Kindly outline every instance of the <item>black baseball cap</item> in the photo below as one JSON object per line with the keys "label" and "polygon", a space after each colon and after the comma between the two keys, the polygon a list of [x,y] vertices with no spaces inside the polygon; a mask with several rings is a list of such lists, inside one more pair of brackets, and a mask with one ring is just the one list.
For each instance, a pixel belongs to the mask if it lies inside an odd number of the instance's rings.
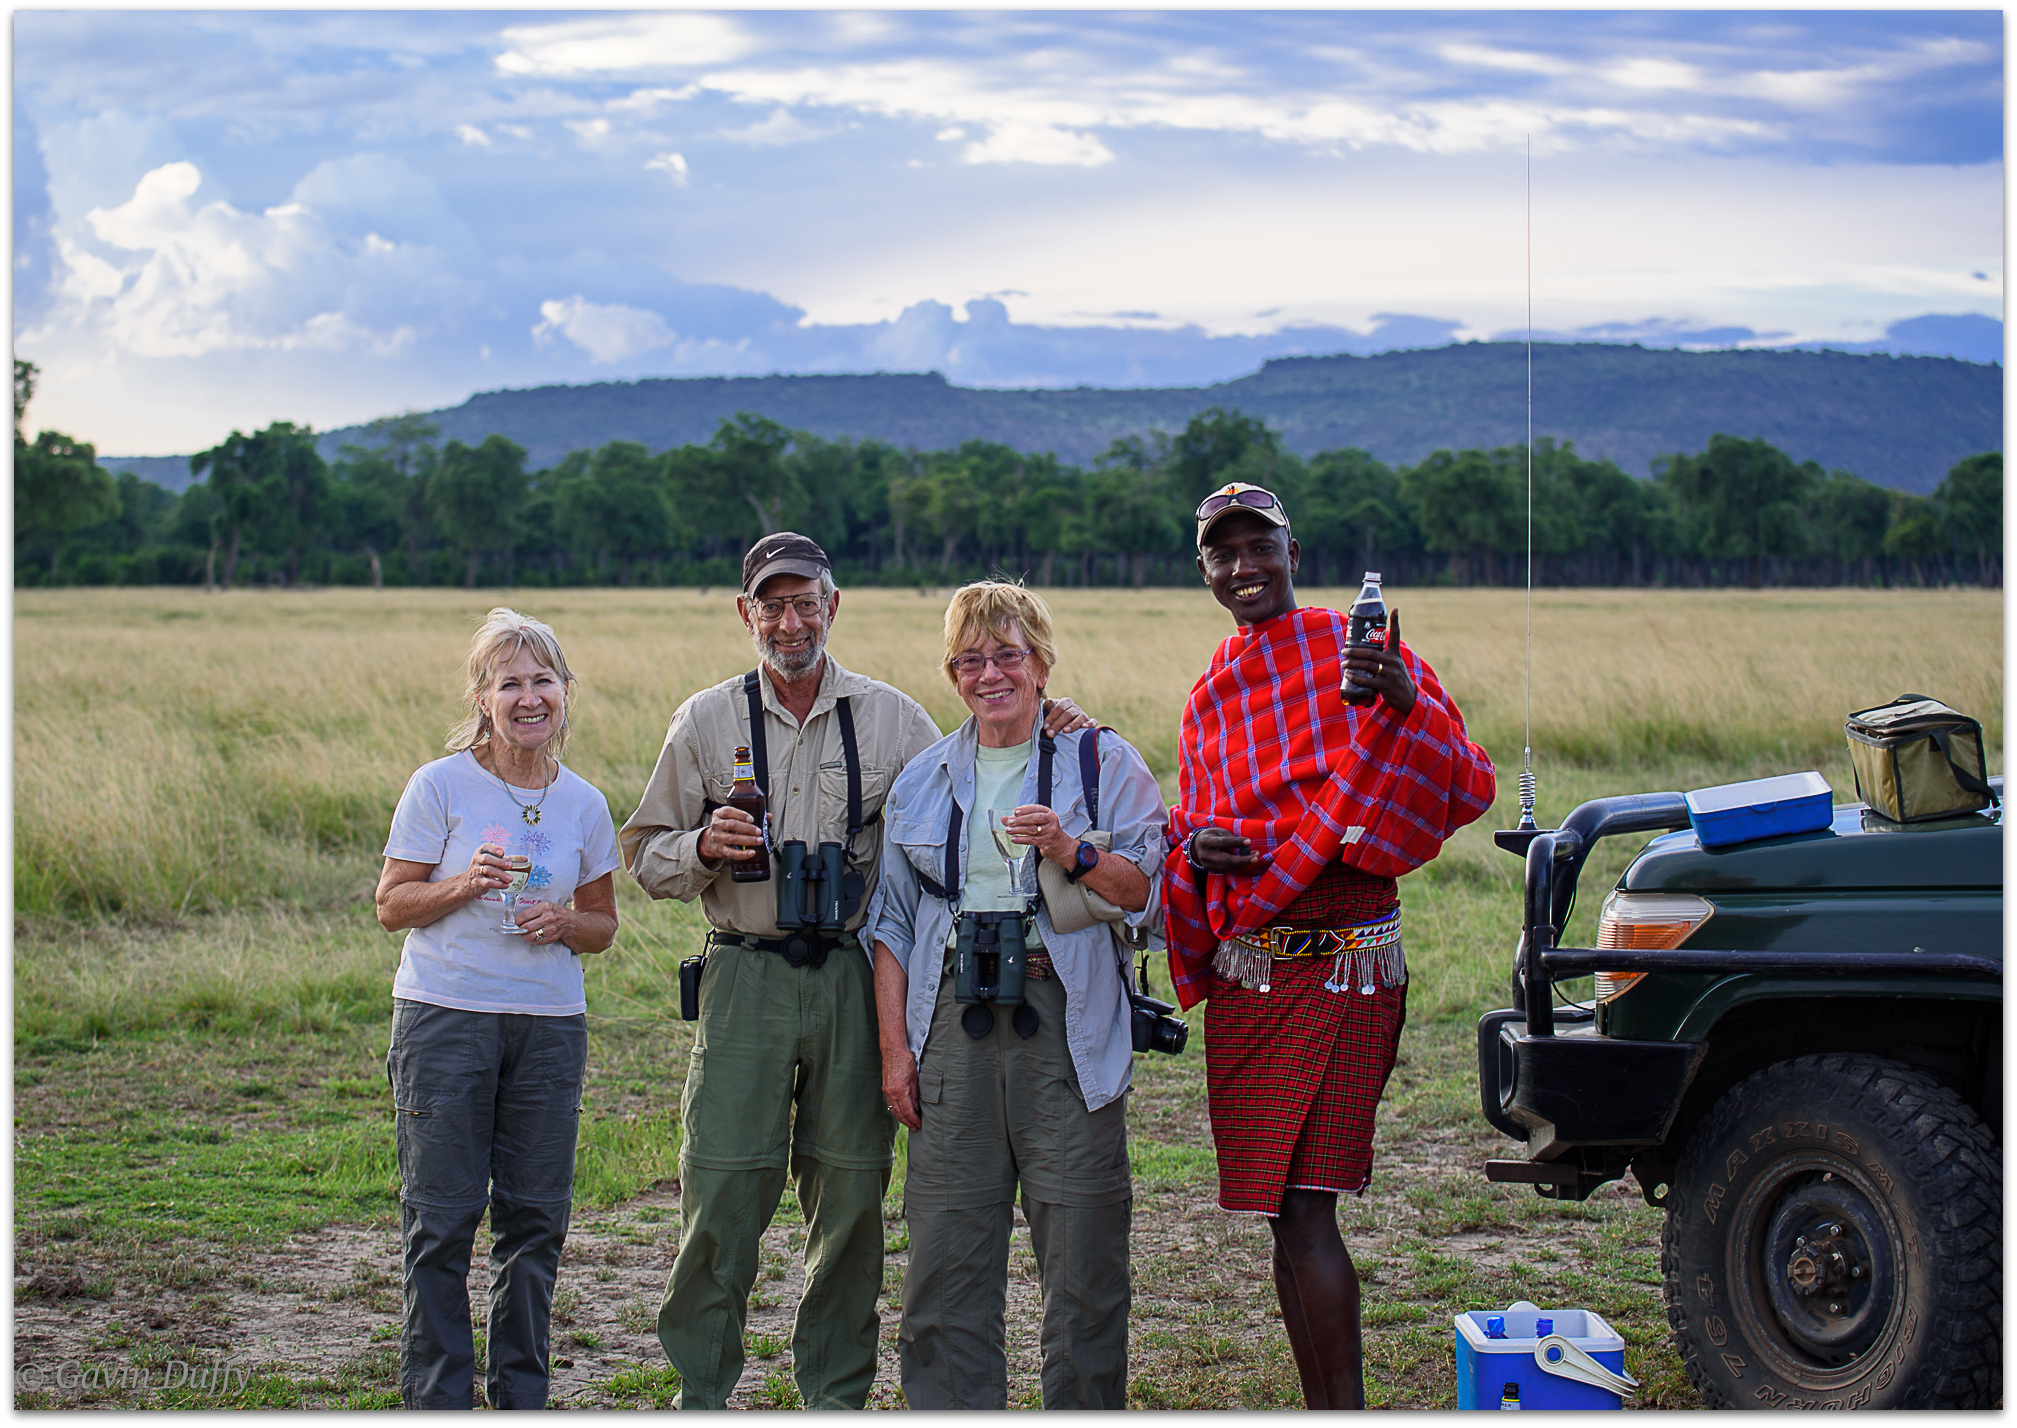
{"label": "black baseball cap", "polygon": [[798,533],[786,531],[761,537],[751,545],[743,560],[742,573],[742,589],[745,594],[753,595],[769,577],[780,573],[812,578],[831,572],[830,561],[821,547],[809,538]]}

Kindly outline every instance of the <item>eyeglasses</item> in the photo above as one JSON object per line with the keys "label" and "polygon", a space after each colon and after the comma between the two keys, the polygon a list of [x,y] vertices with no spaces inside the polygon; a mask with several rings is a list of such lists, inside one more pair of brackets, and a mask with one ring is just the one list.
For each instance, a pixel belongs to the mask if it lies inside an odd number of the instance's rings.
{"label": "eyeglasses", "polygon": [[1206,498],[1197,508],[1197,519],[1202,520],[1235,504],[1256,510],[1277,509],[1280,503],[1272,493],[1262,489],[1246,489],[1231,493],[1217,493]]}
{"label": "eyeglasses", "polygon": [[1022,648],[1004,648],[989,655],[966,653],[953,657],[949,663],[959,675],[968,677],[979,675],[991,661],[1004,674],[1020,669],[1032,651]]}
{"label": "eyeglasses", "polygon": [[752,606],[761,620],[771,623],[782,618],[787,606],[795,610],[802,619],[811,620],[820,616],[826,608],[823,597],[815,595],[803,595],[788,600],[778,599],[753,601]]}

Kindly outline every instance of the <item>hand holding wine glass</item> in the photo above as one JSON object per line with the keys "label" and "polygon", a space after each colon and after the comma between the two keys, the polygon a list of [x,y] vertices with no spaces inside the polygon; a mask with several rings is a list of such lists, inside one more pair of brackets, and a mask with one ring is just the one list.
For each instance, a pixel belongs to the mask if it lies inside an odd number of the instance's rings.
{"label": "hand holding wine glass", "polygon": [[516,920],[518,895],[525,887],[529,879],[531,868],[531,858],[524,855],[510,855],[506,860],[508,877],[504,890],[505,914],[504,921],[496,930],[513,935],[523,935],[523,929],[519,927]]}
{"label": "hand holding wine glass", "polygon": [[1015,870],[1023,849],[1015,840],[1010,825],[1014,817],[1014,810],[1005,811],[990,808],[987,815],[989,829],[998,852],[1004,862],[1011,886],[1015,884]]}

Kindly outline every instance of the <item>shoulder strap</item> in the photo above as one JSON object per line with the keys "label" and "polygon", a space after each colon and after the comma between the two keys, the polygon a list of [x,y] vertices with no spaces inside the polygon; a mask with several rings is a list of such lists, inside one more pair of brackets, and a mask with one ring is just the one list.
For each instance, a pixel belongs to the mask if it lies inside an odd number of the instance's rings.
{"label": "shoulder strap", "polygon": [[1098,827],[1099,809],[1099,770],[1097,741],[1100,727],[1082,732],[1078,744],[1080,774],[1091,826]]}
{"label": "shoulder strap", "polygon": [[865,826],[862,811],[862,784],[857,735],[849,697],[843,696],[835,702],[846,763],[848,810],[848,837],[850,844]]}
{"label": "shoulder strap", "polygon": [[1053,769],[1056,746],[1051,736],[1040,728],[1038,734],[1038,778],[1037,803],[1046,807],[1052,806],[1053,779]]}
{"label": "shoulder strap", "polygon": [[768,769],[766,736],[760,684],[761,668],[746,673],[743,679],[743,689],[748,705],[750,733],[750,745],[754,770],[754,780],[759,791],[768,797]]}
{"label": "shoulder strap", "polygon": [[1960,787],[1969,792],[1995,800],[1994,790],[1983,779],[1963,768],[1954,758],[1951,745],[1951,730],[1934,730],[1928,735],[1947,763],[1951,773]]}

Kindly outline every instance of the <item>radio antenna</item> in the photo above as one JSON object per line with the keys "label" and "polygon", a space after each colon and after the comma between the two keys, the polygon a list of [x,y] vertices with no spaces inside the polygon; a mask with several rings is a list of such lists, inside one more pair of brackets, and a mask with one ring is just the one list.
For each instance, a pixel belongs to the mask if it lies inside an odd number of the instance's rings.
{"label": "radio antenna", "polygon": [[1531,134],[1526,135],[1526,221],[1527,357],[1526,520],[1526,645],[1525,730],[1522,771],[1519,777],[1520,819],[1518,827],[1521,831],[1537,829],[1534,813],[1536,778],[1532,768],[1531,731],[1532,720],[1533,578],[1533,303],[1532,250]]}

